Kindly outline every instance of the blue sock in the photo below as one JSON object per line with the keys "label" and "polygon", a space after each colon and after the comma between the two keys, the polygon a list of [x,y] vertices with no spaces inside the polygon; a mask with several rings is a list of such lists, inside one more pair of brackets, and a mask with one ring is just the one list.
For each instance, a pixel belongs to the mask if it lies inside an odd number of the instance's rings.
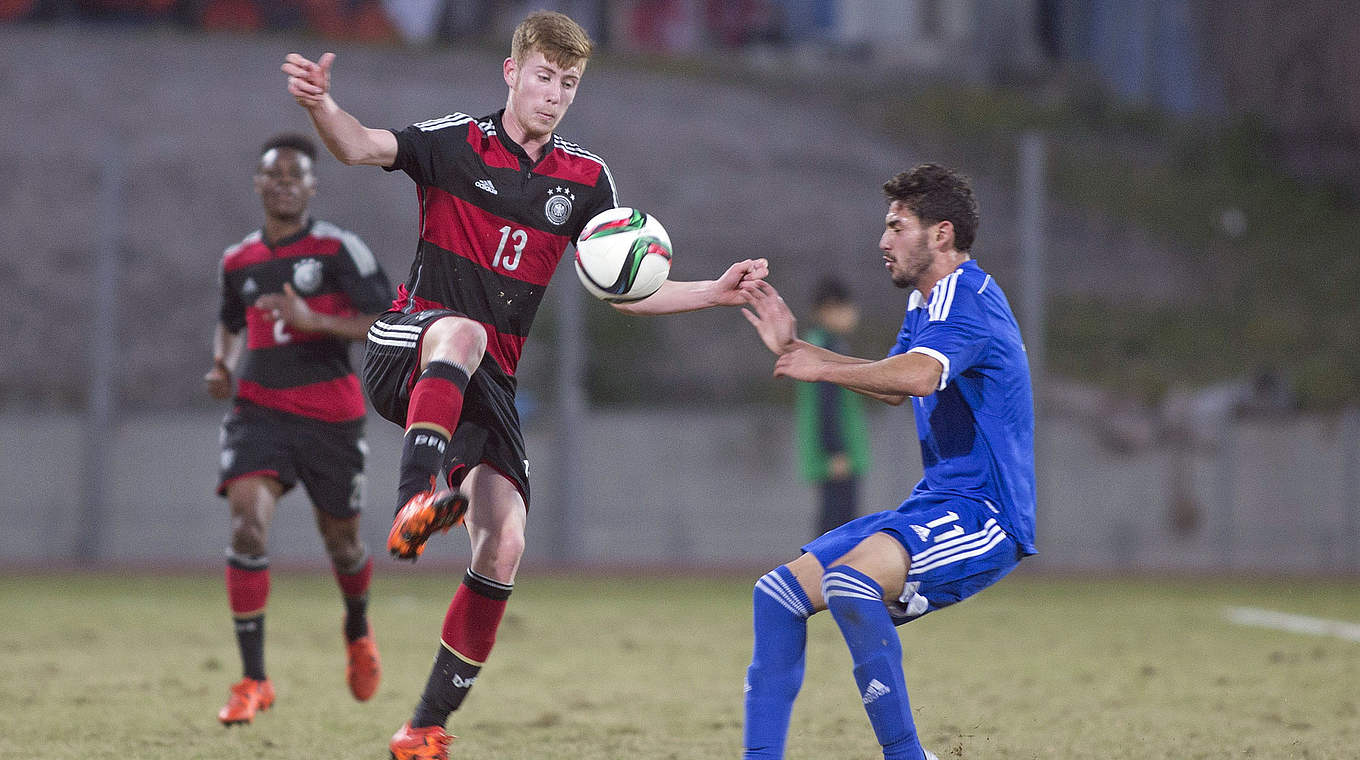
{"label": "blue sock", "polygon": [[865,709],[887,760],[922,760],[924,753],[917,737],[905,683],[900,640],[883,600],[881,587],[869,577],[848,566],[831,567],[823,574],[822,589],[828,608],[840,629],[852,656],[855,678],[860,690]]}
{"label": "blue sock", "polygon": [[782,758],[794,701],[801,686],[804,673],[807,620],[813,611],[811,602],[787,566],[781,566],[758,579],[753,594],[754,645],[752,660],[747,672],[745,690],[744,760]]}

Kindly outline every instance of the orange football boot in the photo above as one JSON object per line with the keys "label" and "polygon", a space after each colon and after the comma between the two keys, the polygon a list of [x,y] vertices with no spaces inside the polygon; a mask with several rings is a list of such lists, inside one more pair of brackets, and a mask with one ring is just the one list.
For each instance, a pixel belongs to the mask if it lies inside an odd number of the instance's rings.
{"label": "orange football boot", "polygon": [[396,513],[387,543],[390,552],[394,558],[414,560],[419,557],[428,538],[436,532],[446,532],[452,527],[462,522],[468,506],[468,498],[459,491],[439,490],[433,487],[415,495]]}
{"label": "orange football boot", "polygon": [[218,720],[227,726],[243,723],[251,723],[257,711],[265,711],[271,707],[275,699],[275,691],[270,680],[257,680],[247,677],[231,686],[228,703],[218,713]]}
{"label": "orange football boot", "polygon": [[389,749],[392,760],[448,760],[448,744],[456,737],[447,733],[443,727],[435,726],[412,728],[408,720],[389,742]]}
{"label": "orange football boot", "polygon": [[380,681],[381,671],[380,659],[371,624],[365,636],[346,644],[347,655],[346,681],[355,699],[362,702],[368,700],[376,691]]}

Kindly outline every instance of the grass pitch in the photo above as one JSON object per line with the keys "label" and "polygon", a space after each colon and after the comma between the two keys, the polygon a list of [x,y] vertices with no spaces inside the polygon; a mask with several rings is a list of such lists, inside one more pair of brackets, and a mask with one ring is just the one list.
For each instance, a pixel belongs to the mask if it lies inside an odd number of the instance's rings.
{"label": "grass pitch", "polygon": [[[923,741],[942,758],[1355,758],[1360,733],[1360,643],[1341,636],[1309,635],[1231,623],[1224,608],[1250,606],[1350,622],[1360,621],[1360,596],[1354,581],[1095,580],[1039,575],[1022,570],[970,601],[901,628],[913,705]],[[386,758],[386,738],[407,718],[427,676],[442,615],[461,573],[418,572],[382,562],[374,584],[372,614],[385,667],[383,685],[370,703],[354,703],[344,686],[338,591],[329,575],[276,569],[267,622],[267,664],[280,698],[250,726],[225,729],[214,718],[239,670],[220,574],[8,574],[0,583],[0,758],[337,758]],[[741,684],[750,648],[749,596],[758,572],[720,577],[528,574],[521,577],[483,679],[449,725],[457,739],[451,757],[585,760],[738,758],[741,745]],[[834,621],[821,614],[810,625],[808,675],[794,715],[789,759],[879,757]]]}

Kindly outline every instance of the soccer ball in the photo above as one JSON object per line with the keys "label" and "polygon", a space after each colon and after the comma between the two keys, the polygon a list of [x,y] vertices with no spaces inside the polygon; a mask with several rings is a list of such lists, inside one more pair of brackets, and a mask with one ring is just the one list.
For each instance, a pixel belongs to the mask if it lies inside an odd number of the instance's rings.
{"label": "soccer ball", "polygon": [[637,209],[618,207],[601,212],[587,222],[576,242],[575,266],[579,278],[589,293],[602,300],[617,303],[641,300],[655,293],[668,277],[672,256],[671,242],[665,229],[656,218]]}

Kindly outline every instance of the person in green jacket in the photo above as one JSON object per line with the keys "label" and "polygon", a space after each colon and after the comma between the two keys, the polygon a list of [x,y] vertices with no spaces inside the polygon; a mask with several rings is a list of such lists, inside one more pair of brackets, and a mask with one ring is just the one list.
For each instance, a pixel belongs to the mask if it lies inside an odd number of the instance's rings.
{"label": "person in green jacket", "polygon": [[[867,471],[870,460],[869,441],[862,400],[858,394],[833,384],[800,382],[795,384],[798,445],[803,477],[819,487],[820,502],[817,523],[818,536],[856,517],[859,479]],[[828,276],[818,283],[813,299],[813,327],[804,338],[810,343],[841,353],[847,353],[847,338],[859,322],[859,310],[851,300],[844,284],[837,278]]]}

